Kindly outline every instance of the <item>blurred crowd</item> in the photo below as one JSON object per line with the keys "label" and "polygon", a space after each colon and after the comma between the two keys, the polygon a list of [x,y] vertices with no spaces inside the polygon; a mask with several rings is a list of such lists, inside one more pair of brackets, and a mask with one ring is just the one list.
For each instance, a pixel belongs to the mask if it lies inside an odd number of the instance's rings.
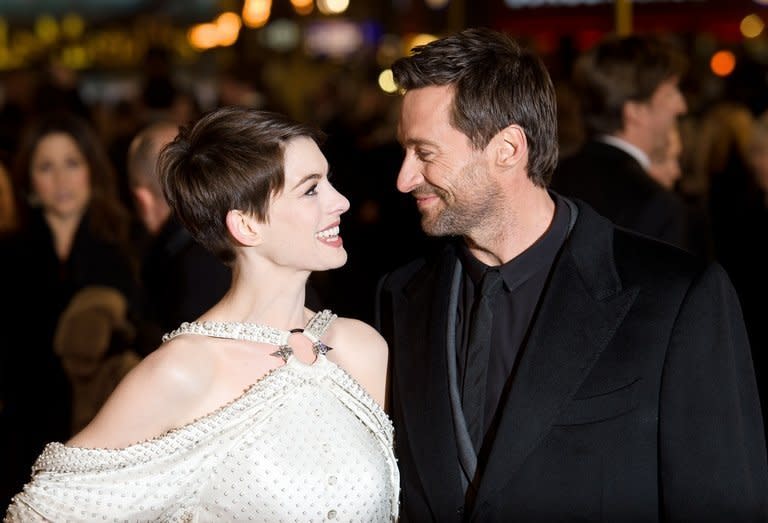
{"label": "blurred crowd", "polygon": [[[229,270],[200,248],[171,217],[153,170],[159,150],[175,135],[175,130],[214,106],[245,105],[284,112],[320,127],[328,135],[324,147],[336,187],[351,201],[350,211],[342,218],[341,231],[349,257],[346,267],[310,278],[310,305],[328,307],[340,314],[372,322],[375,287],[383,274],[431,247],[430,240],[422,234],[414,204],[394,188],[402,154],[395,132],[399,97],[382,92],[372,71],[337,68],[328,74],[312,76],[301,104],[287,104],[283,95],[267,88],[256,71],[228,70],[216,77],[214,100],[204,104],[194,86],[179,83],[170,56],[156,49],[148,54],[134,95],[107,103],[84,100],[79,76],[54,63],[40,69],[7,72],[1,77],[0,126],[0,280],[4,310],[0,351],[0,507],[28,475],[30,465],[48,440],[65,440],[88,421],[121,377],[159,344],[162,334],[195,317],[220,297],[228,283]],[[680,246],[723,264],[738,291],[747,323],[760,385],[768,381],[763,370],[768,333],[761,303],[768,290],[768,100],[745,94],[740,84],[726,85],[714,95],[701,100],[701,79],[684,73],[681,84],[688,108],[670,116],[677,122],[652,158],[649,173],[656,189],[686,211]],[[552,68],[559,98],[560,153],[564,161],[578,152],[588,136],[582,115],[583,98],[574,84],[569,63]]]}

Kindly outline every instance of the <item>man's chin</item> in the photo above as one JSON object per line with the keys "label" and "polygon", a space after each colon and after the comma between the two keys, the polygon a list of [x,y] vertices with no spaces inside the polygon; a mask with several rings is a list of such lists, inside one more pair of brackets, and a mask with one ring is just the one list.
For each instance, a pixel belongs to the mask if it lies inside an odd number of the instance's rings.
{"label": "man's chin", "polygon": [[430,236],[436,237],[449,236],[455,234],[454,232],[447,230],[444,224],[437,220],[431,219],[427,219],[426,217],[422,217],[421,223],[421,227],[424,233]]}

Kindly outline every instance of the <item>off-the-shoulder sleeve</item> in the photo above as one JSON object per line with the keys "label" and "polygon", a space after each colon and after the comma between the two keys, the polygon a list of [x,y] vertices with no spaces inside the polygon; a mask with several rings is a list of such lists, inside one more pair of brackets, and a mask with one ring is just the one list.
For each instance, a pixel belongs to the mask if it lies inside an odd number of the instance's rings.
{"label": "off-the-shoulder sleeve", "polygon": [[74,448],[57,443],[49,444],[34,465],[32,479],[13,499],[5,516],[5,522],[64,521],[195,521],[196,486],[203,483],[201,476],[205,475],[207,456],[206,445],[197,445],[193,442],[161,441],[118,450]]}

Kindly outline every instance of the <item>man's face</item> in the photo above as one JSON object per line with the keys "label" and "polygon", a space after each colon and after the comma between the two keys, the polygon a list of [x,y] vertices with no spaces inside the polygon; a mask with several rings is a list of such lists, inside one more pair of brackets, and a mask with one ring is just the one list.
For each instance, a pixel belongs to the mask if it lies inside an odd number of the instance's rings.
{"label": "man's face", "polygon": [[399,125],[399,139],[405,150],[405,157],[397,179],[397,186],[400,191],[414,196],[422,218],[422,227],[427,234],[436,236],[453,235],[472,236],[473,232],[489,223],[501,194],[484,153],[473,148],[469,138],[450,124],[450,109],[454,93],[450,86],[431,86],[408,91],[405,95],[402,104]]}
{"label": "man's face", "polygon": [[678,86],[678,78],[672,78],[660,84],[649,101],[644,104],[645,109],[643,119],[645,128],[650,146],[650,150],[645,152],[651,155],[660,153],[667,147],[669,132],[674,126],[678,117],[687,111],[686,102]]}

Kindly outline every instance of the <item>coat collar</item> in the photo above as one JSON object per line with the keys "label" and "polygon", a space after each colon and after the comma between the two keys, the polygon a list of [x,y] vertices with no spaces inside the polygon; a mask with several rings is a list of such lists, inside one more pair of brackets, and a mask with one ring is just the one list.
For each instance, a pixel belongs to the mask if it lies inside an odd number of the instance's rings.
{"label": "coat collar", "polygon": [[455,245],[449,244],[438,254],[435,263],[416,273],[404,289],[398,315],[406,320],[397,334],[401,358],[396,363],[396,385],[402,398],[404,428],[417,471],[437,521],[455,520],[457,511],[463,504],[463,495],[458,454],[449,395],[448,369],[446,351],[450,288],[457,259]]}
{"label": "coat collar", "polygon": [[492,508],[497,496],[506,486],[527,457],[551,428],[560,410],[574,395],[613,336],[635,299],[636,290],[623,288],[613,257],[613,225],[581,202],[577,202],[579,217],[553,269],[550,281],[545,288],[541,304],[533,322],[530,336],[519,363],[480,485],[472,516],[472,520],[482,520],[486,511]]}

